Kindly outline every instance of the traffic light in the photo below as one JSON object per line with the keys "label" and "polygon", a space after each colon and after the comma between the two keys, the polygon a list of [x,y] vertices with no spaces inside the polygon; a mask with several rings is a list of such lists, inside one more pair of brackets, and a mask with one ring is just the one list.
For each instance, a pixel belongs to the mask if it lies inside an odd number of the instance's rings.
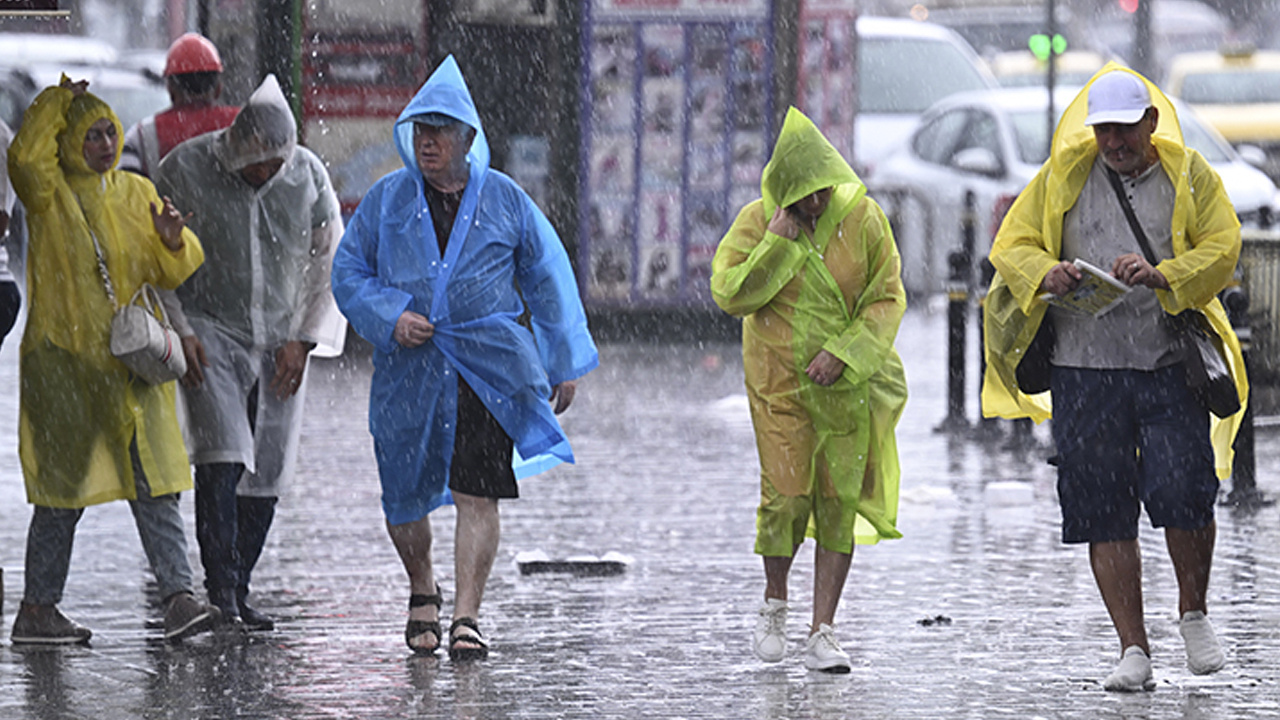
{"label": "traffic light", "polygon": [[1028,47],[1036,58],[1042,61],[1047,61],[1052,51],[1052,55],[1060,55],[1065,52],[1067,44],[1065,38],[1060,34],[1055,34],[1051,41],[1048,35],[1040,33],[1030,36],[1028,43]]}
{"label": "traffic light", "polygon": [[1140,4],[1140,0],[1117,0],[1120,7],[1124,12],[1131,14],[1136,12]]}

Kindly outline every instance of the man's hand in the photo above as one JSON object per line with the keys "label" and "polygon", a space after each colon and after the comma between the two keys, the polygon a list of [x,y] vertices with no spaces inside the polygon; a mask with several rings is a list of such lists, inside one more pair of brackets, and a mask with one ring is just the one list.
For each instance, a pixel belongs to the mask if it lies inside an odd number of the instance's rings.
{"label": "man's hand", "polygon": [[420,346],[434,335],[434,326],[423,316],[417,313],[405,310],[398,319],[393,334],[394,339],[405,348],[414,348]]}
{"label": "man's hand", "polygon": [[822,386],[829,386],[835,383],[841,376],[846,366],[844,362],[831,353],[822,349],[813,359],[806,369],[806,373],[812,381]]}
{"label": "man's hand", "polygon": [[1060,296],[1067,294],[1078,286],[1084,274],[1070,262],[1062,261],[1051,268],[1042,281],[1041,286],[1047,292]]}
{"label": "man's hand", "polygon": [[1117,258],[1113,264],[1112,275],[1123,282],[1131,286],[1143,285],[1155,289],[1169,290],[1169,285],[1167,279],[1159,270],[1149,264],[1142,255],[1135,253],[1128,253]]}
{"label": "man's hand", "polygon": [[294,340],[288,342],[275,352],[275,373],[269,385],[270,390],[274,392],[277,398],[281,401],[295,395],[301,385],[308,355],[314,344]]}
{"label": "man's hand", "polygon": [[182,232],[193,213],[188,213],[184,216],[176,208],[168,196],[163,198],[163,206],[158,212],[154,202],[149,204],[153,219],[153,224],[168,249],[174,252],[181,250],[183,246]]}
{"label": "man's hand", "polygon": [[776,207],[767,229],[775,234],[785,238],[794,240],[800,235],[800,224],[793,213],[780,205]]}
{"label": "man's hand", "polygon": [[576,393],[576,381],[565,381],[552,387],[552,394],[550,399],[554,406],[554,413],[558,415],[562,413],[569,408]]}
{"label": "man's hand", "polygon": [[182,386],[190,388],[197,388],[204,383],[203,367],[210,366],[202,343],[197,335],[191,335],[181,338],[182,348],[188,369],[181,379]]}

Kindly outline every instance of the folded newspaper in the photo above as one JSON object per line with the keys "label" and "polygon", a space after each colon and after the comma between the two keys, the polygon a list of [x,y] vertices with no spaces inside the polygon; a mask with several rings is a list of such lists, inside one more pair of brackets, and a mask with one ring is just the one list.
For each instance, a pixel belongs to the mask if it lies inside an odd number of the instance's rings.
{"label": "folded newspaper", "polygon": [[1075,259],[1072,264],[1080,270],[1083,276],[1078,286],[1064,295],[1049,293],[1040,294],[1040,299],[1055,306],[1095,317],[1101,317],[1113,308],[1132,288],[1115,278],[1109,273],[1082,259]]}

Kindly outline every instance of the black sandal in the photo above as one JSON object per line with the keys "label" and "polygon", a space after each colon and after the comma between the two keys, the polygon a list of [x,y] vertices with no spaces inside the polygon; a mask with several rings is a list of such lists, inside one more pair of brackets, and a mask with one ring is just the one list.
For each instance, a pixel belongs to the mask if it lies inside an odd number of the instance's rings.
{"label": "black sandal", "polygon": [[[481,635],[476,619],[461,616],[453,621],[449,630],[450,637],[449,656],[452,662],[465,662],[487,659],[488,645]],[[456,632],[461,626],[472,630],[474,634],[469,633],[463,634]],[[475,647],[460,646],[460,642],[479,646]]]}
{"label": "black sandal", "polygon": [[[405,630],[405,641],[409,648],[417,655],[432,655],[439,649],[442,638],[442,632],[439,619],[430,621],[424,620],[408,619]],[[422,594],[411,594],[409,601],[410,610],[423,606],[434,605],[439,613],[442,603],[442,595],[439,585],[437,584],[435,593],[426,595]],[[437,641],[434,647],[427,648],[414,645],[411,641],[427,633],[432,633]]]}

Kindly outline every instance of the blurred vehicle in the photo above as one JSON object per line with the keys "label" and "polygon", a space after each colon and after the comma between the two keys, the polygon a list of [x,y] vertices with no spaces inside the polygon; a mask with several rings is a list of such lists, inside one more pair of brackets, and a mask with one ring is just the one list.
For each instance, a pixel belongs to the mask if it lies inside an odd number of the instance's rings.
{"label": "blurred vehicle", "polygon": [[0,117],[11,129],[15,129],[19,126],[26,107],[36,91],[33,81],[28,74],[12,68],[0,68]]}
{"label": "blurred vehicle", "polygon": [[161,49],[152,49],[134,48],[119,52],[117,61],[113,64],[119,67],[136,70],[151,77],[162,80],[167,56],[167,50]]}
{"label": "blurred vehicle", "polygon": [[[973,192],[975,262],[987,254],[992,239],[1012,201],[1048,158],[1050,134],[1047,112],[1047,92],[1042,88],[1013,88],[952,95],[926,111],[908,144],[878,165],[875,174],[864,178],[872,194],[890,216],[903,260],[903,283],[914,296],[942,292],[948,277],[948,254],[961,247],[966,193]],[[1240,158],[1233,148],[1190,109],[1174,99],[1186,144],[1202,153],[1220,175],[1243,224],[1251,226],[1269,226],[1277,211],[1277,189],[1267,176]],[[1078,94],[1078,88],[1061,88],[1054,93],[1055,120]]]}
{"label": "blurred vehicle", "polygon": [[115,111],[120,120],[122,127],[126,130],[143,118],[168,107],[170,102],[165,85],[161,79],[133,69],[102,65],[42,64],[19,67],[16,71],[26,74],[30,78],[37,93],[46,87],[57,84],[62,74],[66,73],[72,80],[89,80],[89,92],[101,98]]}
{"label": "blurred vehicle", "polygon": [[[988,60],[997,54],[1028,49],[1029,40],[1034,35],[1047,33],[1047,15],[1043,3],[1018,5],[963,5],[925,10],[919,18],[951,29],[963,37],[980,56]],[[1069,48],[1075,48],[1078,23],[1068,4],[1060,2],[1055,5],[1056,32],[1067,40]]]}
{"label": "blurred vehicle", "polygon": [[9,67],[45,64],[105,65],[115,63],[118,51],[111,45],[103,41],[81,36],[35,33],[0,33],[0,66]]}
{"label": "blurred vehicle", "polygon": [[996,87],[996,82],[969,45],[956,33],[938,25],[905,19],[860,16],[856,23],[858,38],[858,111],[854,121],[854,167],[861,175],[906,140],[924,109],[953,92]]}
{"label": "blurred vehicle", "polygon": [[[987,59],[990,69],[1002,87],[1024,87],[1045,86],[1047,81],[1048,61],[1038,58],[1029,50],[1018,50],[999,53]],[[1080,87],[1087,83],[1107,62],[1107,58],[1093,51],[1069,50],[1055,57],[1055,86],[1070,87]]]}
{"label": "blurred vehicle", "polygon": [[1173,58],[1165,85],[1166,91],[1187,103],[1230,142],[1239,146],[1242,153],[1261,166],[1273,180],[1280,181],[1280,51],[1255,51],[1251,46],[1227,46],[1218,52],[1183,53]]}
{"label": "blurred vehicle", "polygon": [[[1197,0],[1158,0],[1151,4],[1151,57],[1149,78],[1155,83],[1166,76],[1169,60],[1177,53],[1215,50],[1229,40],[1231,29],[1228,19],[1211,5]],[[1099,12],[1090,14],[1087,19],[1090,25],[1084,35],[1094,49],[1122,58],[1126,64],[1136,67],[1133,55],[1134,25],[1135,14],[1124,12],[1115,1],[1103,5]]]}

